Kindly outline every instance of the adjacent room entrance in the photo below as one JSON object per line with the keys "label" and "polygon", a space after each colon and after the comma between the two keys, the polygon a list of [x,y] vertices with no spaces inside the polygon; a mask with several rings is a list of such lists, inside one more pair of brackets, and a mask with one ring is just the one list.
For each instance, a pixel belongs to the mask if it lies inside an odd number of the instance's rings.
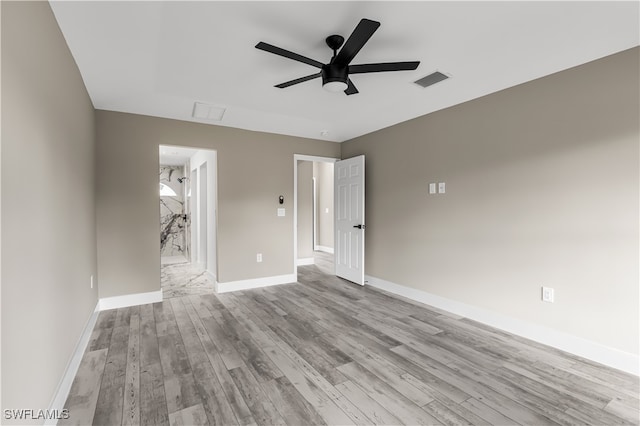
{"label": "adjacent room entrance", "polygon": [[360,285],[364,284],[364,156],[341,161],[331,158],[300,155],[294,155],[294,270],[296,274],[298,266],[315,265],[326,273],[334,274]]}
{"label": "adjacent room entrance", "polygon": [[160,204],[161,282],[164,298],[214,292],[217,272],[216,237],[216,222],[217,155],[216,151],[172,146],[160,146]]}

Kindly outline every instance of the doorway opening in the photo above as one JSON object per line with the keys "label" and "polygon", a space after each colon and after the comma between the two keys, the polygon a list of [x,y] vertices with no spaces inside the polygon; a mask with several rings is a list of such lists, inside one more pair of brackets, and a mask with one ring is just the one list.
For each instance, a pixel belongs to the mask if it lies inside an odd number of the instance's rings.
{"label": "doorway opening", "polygon": [[299,155],[294,155],[294,272],[297,277],[299,266],[308,269],[312,266],[325,273],[335,275],[334,260],[334,163],[338,160],[333,158]]}
{"label": "doorway opening", "polygon": [[161,282],[164,299],[188,295],[214,293],[217,274],[217,249],[216,245],[217,221],[217,152],[213,150],[162,145],[159,148],[160,208]]}

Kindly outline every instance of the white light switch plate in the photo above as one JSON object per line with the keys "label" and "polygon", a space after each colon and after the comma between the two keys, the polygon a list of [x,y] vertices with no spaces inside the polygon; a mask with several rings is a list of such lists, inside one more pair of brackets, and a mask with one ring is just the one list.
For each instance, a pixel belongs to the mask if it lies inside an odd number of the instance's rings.
{"label": "white light switch plate", "polygon": [[277,211],[277,216],[282,217],[286,216],[285,215],[285,208],[278,208]]}
{"label": "white light switch plate", "polygon": [[436,183],[430,183],[429,186],[429,194],[435,194],[436,192]]}
{"label": "white light switch plate", "polygon": [[443,194],[446,192],[445,183],[446,182],[441,182],[439,183],[438,184],[438,193]]}

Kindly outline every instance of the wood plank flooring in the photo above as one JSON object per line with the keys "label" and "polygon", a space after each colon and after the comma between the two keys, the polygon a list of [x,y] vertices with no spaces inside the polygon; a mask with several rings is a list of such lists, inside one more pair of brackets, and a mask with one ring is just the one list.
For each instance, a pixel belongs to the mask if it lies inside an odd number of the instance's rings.
{"label": "wood plank flooring", "polygon": [[372,424],[519,425],[608,425],[639,424],[639,382],[638,378],[448,313],[384,293],[373,288],[356,286],[330,275],[328,256],[313,265],[299,268],[299,283],[225,294],[189,295],[154,304],[101,312],[66,404],[71,416],[59,424],[226,425],[368,425]]}

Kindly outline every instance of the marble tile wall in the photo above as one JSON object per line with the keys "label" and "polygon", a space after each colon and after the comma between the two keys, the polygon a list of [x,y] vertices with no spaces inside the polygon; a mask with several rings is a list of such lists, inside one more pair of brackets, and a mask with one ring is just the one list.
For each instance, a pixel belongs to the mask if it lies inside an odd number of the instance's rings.
{"label": "marble tile wall", "polygon": [[188,232],[189,218],[188,206],[186,202],[186,194],[188,190],[188,179],[181,182],[177,179],[188,176],[185,172],[189,168],[185,166],[160,166],[159,173],[160,182],[168,186],[176,192],[176,196],[160,196],[160,210],[161,228],[160,232],[161,252],[162,257],[184,256],[188,260],[190,256],[189,253],[189,239],[190,233]]}

